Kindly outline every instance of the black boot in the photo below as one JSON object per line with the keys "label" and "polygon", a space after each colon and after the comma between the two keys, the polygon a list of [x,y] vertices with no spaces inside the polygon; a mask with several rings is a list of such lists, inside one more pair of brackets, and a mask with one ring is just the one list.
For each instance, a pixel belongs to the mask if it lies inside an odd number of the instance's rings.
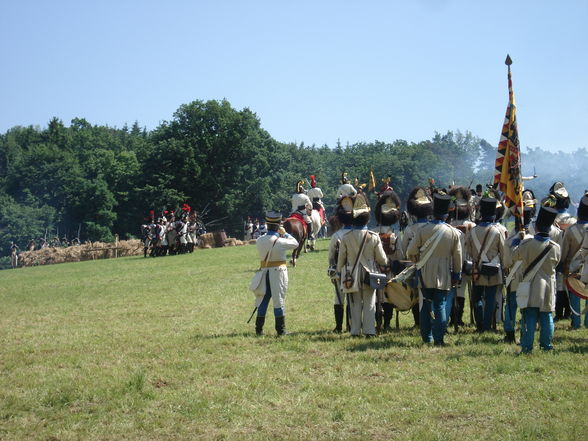
{"label": "black boot", "polygon": [[417,302],[412,308],[412,312],[414,320],[415,325],[414,326],[415,328],[419,328],[420,326],[420,316],[419,305]]}
{"label": "black boot", "polygon": [[513,331],[505,331],[504,343],[513,344],[516,342],[515,339],[515,332]]}
{"label": "black boot", "polygon": [[376,333],[377,335],[381,334],[382,328],[382,323],[383,311],[381,305],[378,303],[376,303],[375,320],[375,325]]}
{"label": "black boot", "polygon": [[567,297],[565,292],[565,291],[557,291],[556,293],[555,312],[554,321],[558,321],[564,318],[565,301],[567,298],[564,300],[564,297]]}
{"label": "black boot", "polygon": [[393,329],[390,326],[390,322],[393,316],[393,305],[389,303],[384,303],[382,304],[383,312],[383,332],[389,332]]}
{"label": "black boot", "polygon": [[338,333],[342,333],[343,319],[344,313],[344,309],[342,305],[334,305],[334,314],[335,318],[336,326],[333,330],[333,332]]}
{"label": "black boot", "polygon": [[258,316],[256,318],[256,325],[255,329],[256,335],[262,335],[263,333],[263,328],[265,321],[265,316],[262,317]]}
{"label": "black boot", "polygon": [[312,223],[307,223],[307,229],[308,235],[307,233],[308,239],[309,240],[314,240],[314,238],[312,230]]}
{"label": "black boot", "polygon": [[282,317],[275,317],[275,328],[278,335],[279,336],[284,335],[286,334],[285,321],[285,316],[280,316]]}
{"label": "black boot", "polygon": [[465,298],[461,297],[456,297],[456,303],[455,320],[457,320],[457,325],[460,326],[464,326],[465,324],[463,321],[463,316],[465,304]]}

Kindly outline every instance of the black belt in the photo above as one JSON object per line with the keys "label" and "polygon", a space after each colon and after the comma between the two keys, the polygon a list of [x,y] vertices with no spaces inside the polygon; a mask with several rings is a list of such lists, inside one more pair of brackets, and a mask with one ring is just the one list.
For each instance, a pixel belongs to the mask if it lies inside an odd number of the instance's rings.
{"label": "black belt", "polygon": [[318,202],[320,199],[320,197],[314,197],[313,200],[314,202]]}
{"label": "black belt", "polygon": [[307,207],[305,205],[301,205],[297,207],[297,210],[303,210]]}

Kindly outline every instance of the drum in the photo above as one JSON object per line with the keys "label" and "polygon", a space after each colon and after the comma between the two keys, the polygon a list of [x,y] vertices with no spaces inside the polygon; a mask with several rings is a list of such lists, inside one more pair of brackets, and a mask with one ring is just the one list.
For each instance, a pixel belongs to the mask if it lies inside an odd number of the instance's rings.
{"label": "drum", "polygon": [[565,280],[566,285],[570,293],[574,294],[582,299],[588,300],[588,286],[579,279],[574,277],[567,277]]}
{"label": "drum", "polygon": [[386,297],[389,303],[393,304],[399,311],[409,311],[418,301],[418,295],[416,295],[416,290],[404,283],[403,283],[392,280],[386,285],[385,292]]}
{"label": "drum", "polygon": [[406,267],[401,273],[396,276],[386,285],[385,292],[388,302],[394,304],[399,311],[406,311],[411,309],[418,301],[418,295],[416,290],[412,288],[414,278],[416,274],[416,267],[413,263],[413,265]]}

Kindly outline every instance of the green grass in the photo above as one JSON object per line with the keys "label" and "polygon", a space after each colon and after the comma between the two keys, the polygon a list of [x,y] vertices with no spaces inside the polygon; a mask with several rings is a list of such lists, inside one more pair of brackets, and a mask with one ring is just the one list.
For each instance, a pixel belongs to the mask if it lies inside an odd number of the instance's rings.
{"label": "green grass", "polygon": [[588,431],[586,382],[588,365],[588,330],[570,331],[568,324],[557,323],[554,352],[517,356],[518,346],[501,344],[502,334],[475,335],[471,327],[448,337],[450,348],[424,347],[409,315],[401,315],[401,329],[376,339],[356,339],[332,334],[332,287],[326,275],[327,241],[318,241],[320,251],[302,256],[297,267],[290,270],[290,286],[286,302],[286,322],[290,335],[277,339],[270,314],[264,337],[254,337],[253,324],[245,324],[253,307],[253,296],[246,288],[259,262],[253,246],[198,251],[193,254],[152,259],[138,257],[1,271],[0,281],[0,440],[222,440],[249,439],[338,440],[342,439],[461,440],[534,440],[539,439],[584,440]]}

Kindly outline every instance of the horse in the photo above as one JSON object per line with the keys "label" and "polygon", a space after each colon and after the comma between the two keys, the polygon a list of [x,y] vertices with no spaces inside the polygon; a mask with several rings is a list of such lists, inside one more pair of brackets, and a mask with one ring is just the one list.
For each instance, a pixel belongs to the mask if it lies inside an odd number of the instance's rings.
{"label": "horse", "polygon": [[300,254],[300,253],[304,246],[306,239],[306,232],[304,223],[296,217],[288,217],[283,224],[284,229],[290,234],[297,240],[299,244],[297,248],[292,251],[291,262],[294,267],[296,266],[296,261]]}
{"label": "horse", "polygon": [[316,239],[321,228],[323,223],[319,211],[313,208],[310,218],[311,216],[312,233],[313,239],[309,239],[307,247],[310,251],[314,251],[316,242]]}
{"label": "horse", "polygon": [[342,225],[337,215],[332,215],[328,220],[328,231],[331,236],[340,229],[342,228]]}

